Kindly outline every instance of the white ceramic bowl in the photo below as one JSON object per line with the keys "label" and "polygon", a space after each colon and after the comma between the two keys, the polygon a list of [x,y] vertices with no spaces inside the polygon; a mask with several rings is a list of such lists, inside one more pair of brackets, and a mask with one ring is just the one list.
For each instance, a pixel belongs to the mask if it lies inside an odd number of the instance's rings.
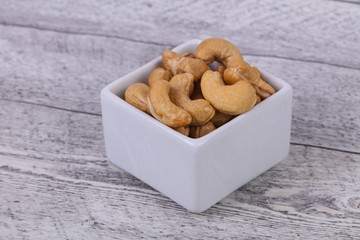
{"label": "white ceramic bowl", "polygon": [[[101,101],[104,132],[107,156],[112,163],[125,170],[170,198],[191,212],[201,212],[209,208],[232,192],[270,168],[285,158],[289,152],[292,104],[292,87],[282,80],[262,71],[262,78],[276,89],[276,93],[247,112],[239,116],[205,136],[197,139],[187,137],[175,131],[124,101],[124,93],[127,87],[133,83],[140,82],[146,82],[149,75],[155,68],[161,66],[161,55],[145,65],[110,84],[101,91]],[[187,42],[173,49],[176,53],[193,52],[201,41],[196,39]]]}

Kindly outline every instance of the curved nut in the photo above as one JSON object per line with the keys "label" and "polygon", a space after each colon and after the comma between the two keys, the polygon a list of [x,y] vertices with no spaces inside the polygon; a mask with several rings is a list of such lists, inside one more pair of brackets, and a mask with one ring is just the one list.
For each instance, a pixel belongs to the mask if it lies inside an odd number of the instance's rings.
{"label": "curved nut", "polygon": [[190,137],[195,138],[199,138],[206,135],[207,134],[211,132],[216,129],[216,128],[212,122],[207,122],[206,124],[199,126],[192,126],[190,129]]}
{"label": "curved nut", "polygon": [[185,57],[196,58],[194,54],[190,52],[186,52],[180,55],[181,57]]}
{"label": "curved nut", "polygon": [[264,99],[270,96],[275,93],[275,91],[273,87],[266,82],[261,78],[261,74],[258,68],[254,67],[252,67],[252,71],[257,78],[257,80],[254,87],[257,93],[260,97],[262,99]]}
{"label": "curved nut", "polygon": [[230,115],[217,111],[216,110],[215,114],[211,120],[211,122],[216,126],[214,127],[219,127],[226,123],[227,122],[232,118],[232,115]]}
{"label": "curved nut", "polygon": [[176,105],[186,110],[192,116],[192,120],[191,125],[201,125],[206,123],[212,118],[215,113],[215,111],[208,101],[204,99],[191,100],[189,97],[194,85],[193,82],[193,76],[189,73],[185,73],[183,74],[179,74],[174,76],[170,81],[170,93],[169,95],[172,102]]}
{"label": "curved nut", "polygon": [[219,62],[226,66],[230,63],[234,61],[241,61],[243,60],[242,56],[240,52],[236,47],[236,46],[226,40],[218,38],[209,38],[200,43],[197,48],[195,54],[196,57],[201,59],[206,62],[205,63],[209,64],[215,61]]}
{"label": "curved nut", "polygon": [[261,99],[259,95],[257,95],[257,100],[255,105],[259,104],[261,101]]}
{"label": "curved nut", "polygon": [[225,85],[219,72],[214,72],[209,70],[204,73],[201,80],[201,86],[202,92],[206,100],[208,100],[213,107],[219,111],[227,114],[234,115],[240,114],[245,112],[251,109],[255,104],[257,99],[255,90],[249,82],[245,81],[239,81],[232,85]]}
{"label": "curved nut", "polygon": [[233,84],[241,80],[246,80],[250,82],[254,87],[258,95],[263,99],[264,99],[275,93],[275,90],[267,83],[263,80],[261,78],[261,74],[258,68],[254,67],[251,67],[247,62],[243,61],[235,61],[231,63],[230,63],[226,69],[224,73],[224,81],[228,84]]}
{"label": "curved nut", "polygon": [[142,111],[150,114],[147,103],[147,96],[149,92],[149,88],[146,84],[142,83],[134,83],[127,88],[125,92],[125,101]]}
{"label": "curved nut", "polygon": [[190,131],[190,127],[188,126],[184,126],[186,127],[173,128],[174,130],[186,136],[189,136]]}
{"label": "curved nut", "polygon": [[186,73],[190,73],[194,76],[194,80],[197,81],[201,78],[202,74],[207,70],[210,69],[208,65],[203,61],[200,59],[189,57],[182,57],[180,56],[176,53],[170,50],[165,50],[162,55],[162,60],[165,68],[171,72],[173,76],[177,74]]}
{"label": "curved nut", "polygon": [[200,83],[199,81],[194,83],[194,88],[193,92],[190,97],[193,100],[200,99],[204,99],[204,98],[201,91]]}
{"label": "curved nut", "polygon": [[271,94],[267,91],[264,90],[258,86],[254,85],[253,84],[254,89],[255,89],[258,96],[259,96],[260,100],[263,100],[271,96],[273,94]]}
{"label": "curved nut", "polygon": [[226,68],[224,67],[226,66],[221,65],[219,66],[214,70],[219,72],[223,75]]}
{"label": "curved nut", "polygon": [[250,65],[247,62],[243,61],[235,61],[231,63],[230,63],[226,69],[225,70],[223,76],[224,76],[224,80],[227,84],[231,85],[241,80],[249,80],[250,82],[250,77],[253,78],[252,74],[251,73],[252,70]]}
{"label": "curved nut", "polygon": [[156,68],[149,76],[148,81],[149,86],[153,85],[151,84],[158,80],[165,80],[170,81],[171,77],[172,77],[170,72],[169,71],[164,69],[165,68],[158,67],[160,68]]}
{"label": "curved nut", "polygon": [[170,88],[170,84],[165,80],[158,80],[151,85],[148,97],[148,106],[151,113],[155,118],[163,123],[168,126],[173,127],[180,127],[189,125],[191,123],[192,119],[191,115],[188,112],[172,103],[169,97]]}

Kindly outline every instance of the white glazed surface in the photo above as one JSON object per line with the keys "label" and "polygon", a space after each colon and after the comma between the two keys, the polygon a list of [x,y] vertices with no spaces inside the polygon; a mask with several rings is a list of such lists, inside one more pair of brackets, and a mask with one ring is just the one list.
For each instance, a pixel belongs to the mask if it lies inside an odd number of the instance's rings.
{"label": "white glazed surface", "polygon": [[[158,57],[144,66],[106,86],[101,93],[101,101],[105,141],[107,156],[112,163],[130,173],[164,194],[188,210],[194,212],[201,212],[209,208],[235,190],[281,161],[286,157],[289,151],[292,101],[292,87],[282,80],[262,71],[262,77],[276,89],[276,93],[247,112],[239,116],[202,138],[194,139],[185,136],[171,129],[150,116],[127,103],[122,99],[126,88],[131,84],[137,82],[146,82],[148,77],[152,70],[161,65],[161,57]],[[194,39],[172,49],[179,53],[194,51],[201,40]]]}

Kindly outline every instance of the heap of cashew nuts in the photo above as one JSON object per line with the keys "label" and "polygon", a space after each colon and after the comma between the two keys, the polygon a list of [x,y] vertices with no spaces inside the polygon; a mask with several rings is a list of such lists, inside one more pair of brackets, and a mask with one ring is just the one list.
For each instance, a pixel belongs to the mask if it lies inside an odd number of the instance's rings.
{"label": "heap of cashew nuts", "polygon": [[[166,50],[162,55],[163,68],[159,67],[151,73],[148,79],[148,85],[143,83],[136,83],[129,86],[125,93],[125,100],[132,105],[149,114],[166,125],[187,136],[198,138],[207,134],[229,121],[234,115],[238,115],[250,110],[254,106],[262,100],[275,93],[274,89],[261,78],[260,71],[243,60],[242,53],[231,43],[223,39],[211,38],[199,43],[195,53],[187,53],[180,55],[170,50]],[[219,62],[221,65],[214,71],[207,65],[215,61]]]}

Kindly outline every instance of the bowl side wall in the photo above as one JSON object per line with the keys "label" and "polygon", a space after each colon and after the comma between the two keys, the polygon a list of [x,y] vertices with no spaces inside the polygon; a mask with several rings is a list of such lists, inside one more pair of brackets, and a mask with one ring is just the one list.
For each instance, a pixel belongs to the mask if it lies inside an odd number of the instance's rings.
{"label": "bowl side wall", "polygon": [[[112,163],[130,173],[164,194],[190,211],[195,212],[202,212],[238,188],[285,158],[289,151],[292,89],[287,83],[267,73],[262,72],[263,78],[278,90],[274,95],[257,105],[250,111],[237,117],[228,123],[200,139],[192,139],[184,136],[159,122],[154,118],[123,101],[125,89],[134,82],[147,82],[147,78],[153,69],[161,65],[161,56],[110,84],[101,91],[101,99],[104,133],[107,156]],[[179,53],[194,52],[201,40],[194,39],[179,46],[173,50]]]}
{"label": "bowl side wall", "polygon": [[[290,86],[283,86],[279,92],[267,101],[264,101],[262,106],[258,108],[254,108],[250,111],[242,118],[234,118],[232,126],[225,128],[215,137],[210,138],[202,145],[196,151],[197,168],[196,181],[199,190],[198,195],[199,203],[198,210],[203,211],[222,199],[229,194],[286,158],[289,152],[291,127],[292,101],[292,90]],[[271,80],[279,85],[283,84],[281,79],[280,81],[272,76]]]}

